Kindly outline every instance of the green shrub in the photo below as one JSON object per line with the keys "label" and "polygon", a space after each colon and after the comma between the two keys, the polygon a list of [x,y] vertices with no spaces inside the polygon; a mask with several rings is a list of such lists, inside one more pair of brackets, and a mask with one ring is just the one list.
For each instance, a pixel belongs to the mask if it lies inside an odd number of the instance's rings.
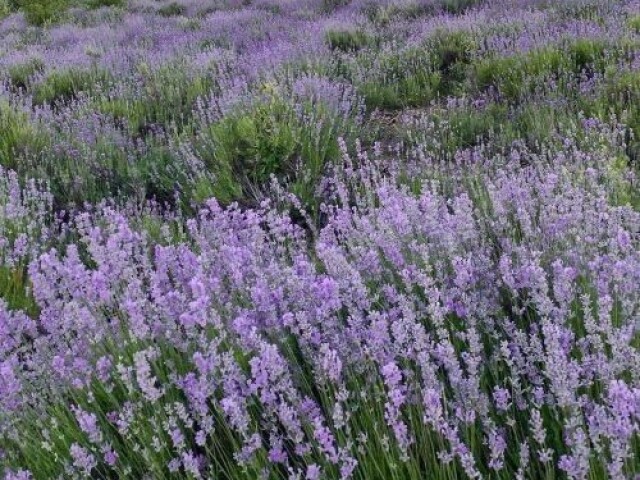
{"label": "green shrub", "polygon": [[14,88],[21,89],[27,89],[30,83],[30,79],[37,73],[42,73],[44,69],[44,62],[38,58],[33,58],[26,62],[9,67],[7,72],[10,83]]}
{"label": "green shrub", "polygon": [[[292,191],[307,203],[312,203],[316,186],[327,164],[339,158],[340,152],[337,141],[337,131],[343,120],[334,118],[322,103],[301,103],[294,105],[278,93],[270,93],[267,98],[248,108],[243,108],[214,124],[201,136],[198,152],[216,179],[213,189],[216,197],[224,202],[251,197],[269,182],[272,175],[288,182]],[[348,128],[342,125],[341,132],[348,132]]]}
{"label": "green shrub", "polygon": [[4,18],[12,12],[12,9],[10,4],[8,0],[0,0],[0,19]]}
{"label": "green shrub", "polygon": [[34,298],[29,293],[29,283],[26,265],[18,265],[13,268],[4,265],[0,265],[0,298],[4,300],[9,309],[14,310],[21,310],[30,315],[34,315],[38,312],[38,308]]}
{"label": "green shrub", "polygon": [[559,133],[562,128],[571,126],[565,110],[545,105],[525,105],[514,113],[510,127],[512,131],[511,139],[520,139],[524,140],[528,147],[535,151],[544,145],[548,145],[555,133]]}
{"label": "green shrub", "polygon": [[[135,172],[131,175],[132,187],[137,187],[141,189],[138,195],[153,199],[163,204],[173,204],[175,200],[174,196],[177,189],[185,190],[190,186],[182,163],[177,159],[169,148],[159,145],[151,147],[136,163]],[[184,199],[187,204],[191,196],[188,191],[185,191]]]}
{"label": "green shrub", "polygon": [[322,0],[322,4],[321,8],[323,12],[330,13],[339,8],[344,6],[348,4],[350,0]]}
{"label": "green shrub", "polygon": [[416,2],[410,3],[383,5],[372,2],[364,6],[362,12],[368,17],[369,21],[377,25],[384,26],[388,25],[392,20],[401,19],[415,20],[421,17],[435,14],[437,9],[435,3]]}
{"label": "green shrub", "polygon": [[127,0],[87,0],[87,6],[90,8],[113,7],[123,7],[127,4]]}
{"label": "green shrub", "polygon": [[520,69],[521,65],[520,59],[516,57],[495,57],[483,59],[475,65],[475,75],[477,84],[482,90],[494,86],[504,95],[509,98],[514,98],[520,95],[522,90],[523,78],[523,73]]}
{"label": "green shrub", "polygon": [[132,95],[98,100],[96,108],[101,112],[110,115],[119,120],[125,120],[132,134],[144,136],[148,127],[152,125],[160,125],[166,127],[175,126],[180,130],[186,126],[190,121],[196,99],[209,93],[215,86],[213,79],[209,76],[188,77],[186,69],[174,64],[152,71],[142,67],[143,72],[142,79],[144,86],[142,92],[136,92]]}
{"label": "green shrub", "polygon": [[[304,127],[296,122],[295,115],[288,105],[278,99],[272,99],[270,102],[257,106],[248,112],[228,117],[211,127],[210,133],[214,148],[214,164],[209,163],[209,167],[229,185],[223,185],[227,198],[240,192],[238,185],[244,184],[245,189],[266,184],[271,174],[282,176],[293,173],[293,164],[296,154],[300,152],[300,134],[299,129]],[[234,179],[226,178],[232,171]],[[228,170],[223,173],[220,168]]]}
{"label": "green shrub", "polygon": [[508,99],[515,100],[537,88],[546,77],[560,74],[569,61],[558,48],[542,48],[525,54],[506,57],[492,57],[483,59],[475,64],[475,72],[477,85],[482,89],[492,86]]}
{"label": "green shrub", "polygon": [[31,124],[26,114],[22,112],[18,112],[6,102],[0,101],[0,164],[4,167],[20,171],[25,167],[20,160],[23,153],[30,150],[37,151],[41,146],[42,142],[42,138]]}
{"label": "green shrub", "polygon": [[481,2],[478,0],[442,0],[442,7],[446,12],[454,14],[459,14],[472,7],[479,4]]}
{"label": "green shrub", "polygon": [[597,40],[587,39],[580,39],[573,42],[569,45],[567,50],[573,64],[573,70],[577,73],[589,69],[600,72],[604,71],[606,64],[606,52],[607,46],[605,42]]}
{"label": "green shrub", "polygon": [[165,17],[178,16],[186,14],[186,7],[183,5],[176,2],[172,2],[160,8],[157,11],[158,14]]}
{"label": "green shrub", "polygon": [[41,105],[46,103],[52,105],[59,102],[66,102],[74,99],[80,92],[89,91],[98,83],[105,83],[111,78],[106,72],[99,70],[84,70],[73,68],[70,69],[53,71],[46,76],[43,81],[33,86],[33,102],[37,105]]}
{"label": "green shrub", "polygon": [[374,44],[374,39],[364,31],[360,30],[328,30],[325,36],[327,43],[332,50],[337,50],[345,52],[350,52],[359,50],[370,45]]}
{"label": "green shrub", "polygon": [[359,92],[365,99],[367,106],[371,108],[378,108],[386,110],[393,110],[405,108],[427,106],[431,101],[437,97],[440,84],[440,77],[437,73],[425,72],[418,72],[399,79],[395,82],[382,82],[373,81],[362,84],[359,88]]}
{"label": "green shrub", "polygon": [[606,121],[613,112],[627,127],[625,141],[627,145],[626,153],[630,160],[640,166],[640,73],[635,71],[629,71],[608,79],[599,98],[587,105],[586,114],[598,117]]}
{"label": "green shrub", "polygon": [[611,13],[610,4],[601,0],[566,0],[561,2],[553,2],[554,14],[563,19],[577,19],[588,20],[601,23],[606,16]]}
{"label": "green shrub", "polygon": [[41,26],[55,21],[59,19],[69,5],[69,0],[16,0],[17,7],[24,12],[26,20],[33,25]]}
{"label": "green shrub", "polygon": [[493,104],[485,109],[481,110],[473,109],[470,111],[466,109],[460,112],[454,112],[449,118],[450,132],[445,144],[449,153],[453,153],[458,150],[475,146],[490,138],[492,133],[506,123],[507,115],[507,109],[503,106]]}
{"label": "green shrub", "polygon": [[433,59],[433,66],[435,70],[439,72],[441,77],[440,92],[444,94],[455,94],[457,90],[467,78],[469,66],[472,62],[474,52],[477,50],[477,44],[471,36],[469,32],[463,31],[455,31],[451,32],[443,31],[439,31],[427,41],[426,48],[428,53]]}
{"label": "green shrub", "polygon": [[378,53],[360,59],[362,71],[362,82],[355,81],[369,108],[378,108],[390,110],[409,107],[419,107],[427,105],[433,100],[441,96],[462,94],[465,83],[472,68],[474,54],[478,46],[468,31],[457,31],[451,32],[439,31],[421,45],[398,52]]}
{"label": "green shrub", "polygon": [[371,57],[363,60],[361,79],[355,81],[359,92],[364,98],[366,103],[369,108],[393,109],[424,106],[429,104],[432,100],[438,96],[441,86],[441,74],[434,70],[432,62],[424,48],[415,47],[398,52],[376,53]]}
{"label": "green shrub", "polygon": [[628,22],[627,22],[630,29],[636,33],[640,34],[640,14],[629,17]]}

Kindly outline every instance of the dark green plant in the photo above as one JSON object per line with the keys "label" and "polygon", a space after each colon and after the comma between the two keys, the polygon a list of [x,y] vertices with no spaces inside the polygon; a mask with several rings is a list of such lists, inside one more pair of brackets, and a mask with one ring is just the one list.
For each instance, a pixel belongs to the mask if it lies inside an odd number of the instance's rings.
{"label": "dark green plant", "polygon": [[308,204],[313,202],[315,188],[327,164],[339,158],[340,152],[337,141],[337,129],[342,124],[343,134],[349,132],[348,127],[330,113],[323,104],[300,103],[296,106],[275,93],[248,108],[243,108],[214,124],[202,135],[198,152],[216,179],[213,187],[217,198],[224,202],[252,197],[269,183],[272,175],[289,184],[292,191]]}
{"label": "dark green plant", "polygon": [[158,14],[165,17],[178,16],[186,14],[186,7],[178,2],[172,2],[168,4],[159,8],[157,11]]}
{"label": "dark green plant", "polygon": [[480,4],[480,0],[442,0],[442,8],[447,12],[453,14],[459,14],[470,8]]}
{"label": "dark green plant", "polygon": [[90,8],[113,7],[122,7],[126,6],[127,0],[87,0],[87,6]]}
{"label": "dark green plant", "polygon": [[628,25],[630,29],[636,33],[640,33],[640,13],[639,15],[635,15],[629,18],[627,22]]}
{"label": "dark green plant", "polygon": [[427,51],[433,59],[433,66],[436,71],[440,73],[442,81],[441,80],[440,91],[444,94],[455,94],[459,88],[467,78],[469,67],[473,59],[474,53],[477,49],[477,44],[468,31],[439,31],[427,41],[426,46]]}
{"label": "dark green plant", "polygon": [[580,39],[571,43],[568,48],[568,53],[572,61],[574,71],[577,73],[587,70],[600,72],[604,71],[606,63],[607,44],[603,41],[587,39]]}
{"label": "dark green plant", "polygon": [[375,39],[364,31],[360,30],[330,30],[326,32],[325,36],[327,43],[332,50],[338,50],[344,52],[353,52],[372,45],[375,43]]}
{"label": "dark green plant", "polygon": [[330,13],[339,8],[344,6],[348,4],[350,0],[322,0],[322,4],[321,8],[323,12],[328,13]]}
{"label": "dark green plant", "polygon": [[3,167],[21,171],[26,167],[21,161],[22,155],[28,152],[36,152],[43,146],[44,139],[30,122],[26,113],[20,112],[15,109],[7,103],[0,101],[0,163]]}
{"label": "dark green plant", "polygon": [[563,66],[567,64],[567,58],[556,48],[544,48],[524,54],[507,57],[491,57],[483,59],[475,63],[475,77],[478,87],[482,89],[494,86],[502,95],[511,100],[515,100],[531,92],[545,77],[560,73]]}
{"label": "dark green plant", "polygon": [[0,19],[1,19],[5,17],[11,13],[13,9],[12,8],[10,2],[7,0],[0,0]]}
{"label": "dark green plant", "polygon": [[100,112],[111,115],[117,120],[125,121],[130,132],[137,136],[146,136],[148,130],[154,126],[161,126],[165,128],[175,127],[180,131],[189,124],[194,111],[193,107],[197,98],[208,94],[216,86],[212,76],[189,77],[183,67],[179,65],[171,65],[152,71],[141,67],[141,80],[144,85],[142,91],[129,95],[111,98],[102,98],[97,101],[97,108]]}
{"label": "dark green plant", "polygon": [[109,81],[110,77],[108,73],[104,71],[95,69],[87,70],[73,68],[62,70],[55,70],[51,72],[40,82],[33,86],[33,102],[37,105],[48,104],[53,105],[59,102],[67,102],[74,99],[81,92],[89,91],[99,83],[105,83]]}
{"label": "dark green plant", "polygon": [[16,7],[23,11],[28,22],[34,25],[41,26],[59,20],[69,5],[69,0],[16,0]]}
{"label": "dark green plant", "polygon": [[27,89],[30,84],[31,78],[35,75],[44,71],[44,62],[38,58],[33,58],[24,63],[14,65],[8,68],[8,77],[11,84],[14,88],[21,89]]}
{"label": "dark green plant", "polygon": [[376,53],[370,64],[368,59],[362,64],[363,78],[361,82],[356,82],[359,93],[363,96],[368,107],[372,109],[378,108],[389,110],[410,107],[426,106],[439,95],[442,75],[434,69],[430,58],[423,48],[414,48],[398,52]]}

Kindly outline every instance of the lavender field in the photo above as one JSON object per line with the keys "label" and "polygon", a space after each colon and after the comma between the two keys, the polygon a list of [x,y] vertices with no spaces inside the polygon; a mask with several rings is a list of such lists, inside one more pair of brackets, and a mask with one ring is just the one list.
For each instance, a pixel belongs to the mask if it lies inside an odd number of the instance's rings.
{"label": "lavender field", "polygon": [[640,0],[0,0],[0,479],[432,480],[484,479],[583,480],[640,479]]}

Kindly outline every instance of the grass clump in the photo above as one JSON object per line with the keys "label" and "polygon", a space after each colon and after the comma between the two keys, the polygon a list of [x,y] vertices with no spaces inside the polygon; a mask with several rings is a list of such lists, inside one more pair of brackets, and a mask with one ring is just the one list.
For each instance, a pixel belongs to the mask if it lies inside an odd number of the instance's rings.
{"label": "grass clump", "polygon": [[34,299],[30,294],[29,289],[29,283],[26,265],[18,265],[13,268],[4,265],[0,265],[0,297],[6,304],[9,309],[14,310],[20,310],[30,315],[36,315],[38,311],[37,305]]}
{"label": "grass clump", "polygon": [[336,50],[344,52],[353,52],[372,45],[375,43],[373,37],[361,30],[328,30],[325,36],[327,44],[332,50]]}
{"label": "grass clump", "polygon": [[440,92],[444,94],[453,94],[458,93],[459,87],[464,83],[468,76],[469,65],[471,65],[474,53],[477,49],[477,44],[467,31],[455,31],[451,32],[439,31],[427,41],[426,47],[429,53],[432,57],[435,71],[439,72],[441,79]]}
{"label": "grass clump", "polygon": [[186,13],[187,7],[177,2],[172,2],[168,4],[157,9],[157,13],[164,17],[168,17],[184,15]]}
{"label": "grass clump", "polygon": [[268,184],[272,175],[288,182],[292,191],[305,202],[312,202],[315,187],[326,165],[339,157],[340,152],[337,140],[337,130],[344,120],[336,118],[322,103],[285,100],[285,96],[278,92],[269,94],[266,99],[232,113],[213,125],[203,134],[198,152],[216,178],[214,191],[216,198],[224,202],[252,197]]}
{"label": "grass clump", "polygon": [[410,48],[399,53],[393,52],[377,53],[370,63],[363,65],[363,80],[358,87],[359,93],[363,96],[368,107],[372,109],[378,108],[388,110],[428,105],[438,95],[441,79],[441,74],[433,69],[431,61],[422,48]]}
{"label": "grass clump", "polygon": [[7,0],[0,0],[0,19],[1,19],[9,15],[13,10],[9,1]]}
{"label": "grass clump", "polygon": [[350,0],[322,0],[321,6],[321,10],[326,13],[330,13],[334,11],[339,8],[343,7],[348,4]]}
{"label": "grass clump", "polygon": [[44,62],[38,58],[33,58],[24,63],[14,65],[8,68],[7,73],[9,81],[14,88],[22,90],[26,90],[31,83],[31,79],[36,75],[42,73],[44,69]]}
{"label": "grass clump", "polygon": [[20,161],[23,154],[27,151],[36,151],[41,147],[42,139],[30,122],[26,113],[18,111],[6,102],[0,101],[0,163],[3,167],[22,171],[25,167]]}
{"label": "grass clump", "polygon": [[394,20],[401,18],[410,20],[414,20],[424,16],[433,15],[436,11],[436,7],[434,3],[414,2],[416,3],[396,4],[385,5],[373,3],[368,4],[363,8],[363,12],[367,17],[369,21],[376,25],[385,26],[389,24]]}
{"label": "grass clump", "polygon": [[92,9],[95,9],[105,7],[122,7],[126,6],[127,0],[87,0],[87,6]]}
{"label": "grass clump", "polygon": [[620,74],[608,80],[600,95],[597,99],[586,106],[587,113],[606,121],[613,112],[622,122],[626,126],[625,133],[626,153],[630,161],[640,166],[640,73],[633,71],[628,71]]}
{"label": "grass clump", "polygon": [[186,69],[178,65],[171,65],[152,71],[144,66],[140,67],[140,74],[142,86],[141,91],[135,91],[131,94],[112,98],[103,98],[97,101],[97,108],[100,112],[110,115],[119,121],[124,121],[131,134],[138,136],[144,136],[155,126],[160,126],[164,128],[175,127],[180,130],[187,126],[192,116],[194,103],[198,97],[204,96],[215,88],[215,81],[209,76],[197,76],[191,77],[186,74]]}
{"label": "grass clump", "polygon": [[452,14],[460,14],[473,7],[480,4],[480,0],[442,0],[442,7],[445,12]]}
{"label": "grass clump", "polygon": [[583,39],[579,39],[569,45],[567,51],[572,63],[571,66],[576,74],[585,71],[588,73],[599,72],[603,72],[607,64],[606,54],[607,52],[607,44],[601,40]]}
{"label": "grass clump", "polygon": [[636,33],[640,34],[640,14],[632,16],[628,19],[627,23],[630,29]]}
{"label": "grass clump", "polygon": [[475,76],[478,87],[482,89],[493,87],[508,99],[515,100],[531,92],[544,83],[544,80],[550,76],[557,75],[562,71],[563,66],[567,64],[567,59],[558,48],[544,48],[524,54],[507,57],[496,57],[483,59],[475,64]]}
{"label": "grass clump", "polygon": [[60,19],[69,6],[69,0],[16,0],[16,7],[23,11],[26,19],[30,24],[38,26],[43,26],[47,24],[52,23]]}
{"label": "grass clump", "polygon": [[47,104],[52,105],[68,102],[76,98],[79,93],[89,91],[98,84],[108,82],[110,78],[109,74],[105,71],[93,69],[82,69],[72,68],[63,70],[56,70],[48,74],[42,81],[34,86],[32,92],[34,105],[40,105]]}
{"label": "grass clump", "polygon": [[390,52],[383,54],[376,54],[373,60],[365,59],[362,63],[364,81],[360,84],[359,89],[369,107],[390,110],[412,107],[422,107],[427,105],[433,100],[441,96],[456,95],[463,93],[477,45],[468,32],[460,31],[451,32],[439,31],[421,45],[398,52]]}

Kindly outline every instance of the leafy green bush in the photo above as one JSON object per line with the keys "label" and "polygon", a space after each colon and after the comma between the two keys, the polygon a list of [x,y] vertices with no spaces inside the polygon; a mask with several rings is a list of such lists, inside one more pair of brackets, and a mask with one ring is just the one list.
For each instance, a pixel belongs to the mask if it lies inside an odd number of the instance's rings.
{"label": "leafy green bush", "polygon": [[327,43],[332,50],[339,50],[345,52],[350,52],[359,50],[370,45],[374,44],[374,39],[364,31],[360,30],[328,30],[325,36]]}
{"label": "leafy green bush", "polygon": [[384,5],[373,2],[368,4],[363,7],[363,14],[366,15],[369,21],[377,25],[384,26],[388,25],[392,21],[400,18],[404,19],[415,20],[421,17],[431,15],[437,11],[437,6],[433,3],[429,3],[416,1],[410,3],[390,4]]}
{"label": "leafy green bush", "polygon": [[87,0],[87,6],[90,8],[113,7],[124,7],[127,0]]}
{"label": "leafy green bush", "polygon": [[69,5],[69,0],[16,0],[17,7],[23,11],[28,22],[34,25],[41,26],[55,21],[59,19]]}
{"label": "leafy green bush", "polygon": [[481,2],[478,0],[442,0],[442,6],[445,11],[452,14],[459,14],[472,7],[479,4]]}
{"label": "leafy green bush", "polygon": [[299,103],[295,105],[278,93],[272,93],[264,100],[260,101],[248,108],[243,108],[212,125],[202,136],[198,152],[216,178],[214,189],[215,197],[224,202],[248,197],[268,184],[272,175],[287,181],[292,189],[303,201],[311,203],[317,183],[327,164],[339,158],[340,152],[337,141],[337,127],[343,120],[334,118],[322,103]]}
{"label": "leafy green bush", "polygon": [[168,4],[159,8],[157,11],[158,14],[165,17],[178,16],[186,14],[186,7],[183,5],[176,2],[172,2]]}
{"label": "leafy green bush", "polygon": [[394,109],[424,106],[438,96],[441,83],[441,74],[434,70],[431,60],[423,48],[414,47],[400,52],[376,53],[373,57],[365,59],[362,65],[362,80],[356,82],[359,92],[365,99],[368,108]]}
{"label": "leafy green bush", "polygon": [[13,268],[4,265],[0,265],[0,299],[4,300],[9,308],[13,310],[22,310],[29,314],[35,314],[38,310],[35,300],[29,293],[29,283],[26,265],[18,265]]}
{"label": "leafy green bush", "polygon": [[440,92],[444,94],[455,94],[457,90],[466,79],[468,74],[469,66],[472,62],[473,54],[477,49],[477,45],[469,32],[463,31],[455,31],[451,32],[443,31],[438,31],[435,35],[428,39],[426,44],[426,48],[429,54],[433,59],[434,68],[441,76]]}
{"label": "leafy green bush", "polygon": [[323,12],[329,13],[334,11],[335,10],[348,4],[350,0],[322,0],[322,4],[321,8]]}
{"label": "leafy green bush", "polygon": [[640,165],[640,73],[632,70],[615,76],[607,81],[600,96],[588,106],[587,113],[607,121],[611,113],[615,113],[618,117],[627,127],[625,140],[627,144],[626,153],[631,161]]}
{"label": "leafy green bush", "polygon": [[566,58],[557,48],[544,48],[524,54],[507,57],[492,57],[483,59],[475,64],[476,82],[481,89],[493,86],[508,99],[515,100],[528,93],[539,85],[542,79],[553,74],[558,74],[567,62]]}
{"label": "leafy green bush", "polygon": [[144,136],[149,126],[158,125],[165,127],[174,126],[180,130],[188,124],[192,116],[194,103],[198,97],[206,95],[215,87],[214,80],[209,76],[188,77],[186,69],[179,65],[175,64],[151,71],[141,66],[143,87],[142,91],[119,97],[103,98],[97,101],[97,108],[100,112],[108,114],[119,120],[124,120],[132,134]]}
{"label": "leafy green bush", "polygon": [[370,108],[378,108],[388,110],[392,110],[410,107],[418,107],[428,105],[433,99],[437,97],[440,84],[440,77],[437,73],[427,72],[418,72],[399,79],[395,82],[375,81],[367,82],[360,86],[359,91]]}
{"label": "leafy green bush", "polygon": [[1,19],[8,15],[12,12],[11,4],[10,4],[9,0],[0,0],[0,19]]}
{"label": "leafy green bush", "polygon": [[588,69],[600,72],[604,71],[606,64],[606,58],[607,46],[605,42],[599,40],[585,39],[580,39],[573,42],[569,45],[567,50],[572,62],[573,69],[577,74]]}
{"label": "leafy green bush", "polygon": [[359,60],[362,71],[360,83],[356,78],[359,91],[364,97],[369,108],[378,108],[390,110],[409,107],[419,107],[427,105],[436,98],[441,96],[462,94],[465,83],[472,68],[474,53],[477,49],[477,44],[468,31],[447,32],[441,30],[426,40],[423,44],[397,52],[375,53],[369,56],[363,56]]}
{"label": "leafy green bush", "polygon": [[33,86],[33,102],[37,105],[41,105],[46,103],[52,105],[59,102],[66,102],[72,100],[81,92],[88,91],[97,84],[101,83],[105,83],[111,78],[107,72],[100,70],[85,70],[74,68],[69,69],[53,71],[46,76],[43,81]]}
{"label": "leafy green bush", "polygon": [[14,88],[23,89],[27,89],[30,83],[30,79],[37,73],[42,73],[44,66],[44,62],[38,58],[33,58],[22,64],[17,64],[9,67],[7,72],[10,83]]}
{"label": "leafy green bush", "polygon": [[520,65],[519,59],[515,57],[496,57],[483,59],[475,65],[475,75],[478,86],[483,89],[491,87],[495,87],[499,89],[501,93],[510,98],[516,97],[520,94],[522,87],[523,76],[521,71],[519,71]]}
{"label": "leafy green bush", "polygon": [[37,150],[40,148],[42,139],[30,122],[26,114],[16,110],[6,102],[0,101],[0,163],[3,167],[21,171],[24,167],[19,160],[22,153],[28,150]]}
{"label": "leafy green bush", "polygon": [[636,33],[640,33],[640,14],[632,16],[628,20],[628,26]]}

